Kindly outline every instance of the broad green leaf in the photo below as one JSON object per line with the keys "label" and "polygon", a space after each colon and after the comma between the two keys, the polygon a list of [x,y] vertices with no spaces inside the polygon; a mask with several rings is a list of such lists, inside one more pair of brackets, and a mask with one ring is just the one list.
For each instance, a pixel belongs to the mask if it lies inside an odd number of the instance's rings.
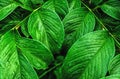
{"label": "broad green leaf", "polygon": [[111,61],[109,67],[109,74],[112,75],[116,74],[120,74],[120,54],[116,55]]}
{"label": "broad green leaf", "polygon": [[72,46],[69,50],[65,59],[62,66],[62,71],[63,79],[98,79],[105,76],[107,72],[109,60],[113,58],[115,51],[114,41],[113,40],[111,36],[109,36],[109,34],[105,31],[94,31],[96,32],[92,32],[85,35],[78,39]]}
{"label": "broad green leaf", "polygon": [[57,53],[60,49],[64,39],[64,28],[62,23],[60,19],[56,13],[51,11],[51,10],[40,8],[40,9],[32,13],[30,17],[29,16],[28,25],[28,30],[30,34],[32,37],[33,38],[37,40],[38,40],[44,44],[49,48],[53,51],[51,52]]}
{"label": "broad green leaf", "polygon": [[56,11],[59,15],[64,16],[68,13],[69,9],[68,11],[68,4],[67,0],[48,0],[42,7],[49,9],[53,11]]}
{"label": "broad green leaf", "polygon": [[52,60],[53,62],[53,56],[51,52],[51,51],[48,50],[47,47],[46,47],[41,43],[37,41],[31,39],[25,38],[21,38],[23,39],[18,39],[17,42],[17,46],[20,50],[22,53],[34,67],[34,68],[39,69],[46,69],[51,62]]}
{"label": "broad green leaf", "polygon": [[33,79],[38,79],[37,75],[31,65],[31,63],[30,65],[26,59],[23,59],[25,58],[21,55],[19,55],[20,51],[19,53],[18,50],[16,46],[15,38],[14,37],[13,32],[8,32],[4,35],[3,35],[0,41],[0,48],[1,46],[0,51],[0,79],[31,79],[35,78]]}
{"label": "broad green leaf", "polygon": [[95,24],[95,19],[92,13],[87,10],[88,9],[82,8],[77,8],[73,10],[72,10],[67,14],[63,20],[63,22],[65,30],[66,35],[65,36],[64,46],[68,48],[71,47],[72,44],[80,37],[89,32],[93,31]]}
{"label": "broad green leaf", "polygon": [[33,79],[38,79],[38,77],[34,69],[24,56],[21,54],[20,53],[18,57],[19,57],[20,68],[21,74],[21,79],[32,79],[35,78]]}
{"label": "broad green leaf", "polygon": [[15,10],[18,6],[18,4],[12,1],[8,0],[9,1],[5,0],[0,0],[0,21],[4,19],[5,18]]}
{"label": "broad green leaf", "polygon": [[116,75],[112,75],[101,78],[99,79],[120,79],[120,74],[114,74]]}
{"label": "broad green leaf", "polygon": [[31,39],[25,38],[20,38],[18,34],[15,32],[11,31],[9,32],[8,32],[4,35],[2,37],[0,41],[0,47],[1,45],[0,52],[0,71],[3,73],[0,73],[0,79],[31,79],[35,78],[33,79],[38,79],[38,78],[33,68],[32,67],[36,68],[37,69],[46,69],[53,59],[52,53],[41,43],[37,41]]}
{"label": "broad green leaf", "polygon": [[101,7],[102,11],[113,18],[117,20],[120,20],[120,8],[119,10],[120,6],[120,1],[112,0],[110,1],[108,1],[104,3]]}

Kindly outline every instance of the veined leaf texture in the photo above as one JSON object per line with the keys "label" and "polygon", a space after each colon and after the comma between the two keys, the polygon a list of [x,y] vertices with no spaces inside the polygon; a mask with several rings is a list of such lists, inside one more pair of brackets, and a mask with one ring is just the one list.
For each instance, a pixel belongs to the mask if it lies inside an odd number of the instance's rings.
{"label": "veined leaf texture", "polygon": [[120,8],[120,0],[0,0],[0,79],[120,79]]}

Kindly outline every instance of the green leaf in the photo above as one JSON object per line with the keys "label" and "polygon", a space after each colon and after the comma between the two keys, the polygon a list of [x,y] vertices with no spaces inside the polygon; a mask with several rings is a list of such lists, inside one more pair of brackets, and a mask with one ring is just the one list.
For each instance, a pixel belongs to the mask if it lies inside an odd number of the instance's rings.
{"label": "green leaf", "polygon": [[20,5],[21,8],[22,6],[22,8],[30,11],[34,10],[32,8],[32,4],[31,0],[17,0],[16,3],[17,1]]}
{"label": "green leaf", "polygon": [[87,10],[88,9],[82,8],[77,8],[75,9],[70,11],[65,17],[63,21],[64,26],[66,35],[65,36],[64,46],[68,48],[70,48],[73,43],[80,37],[89,32],[93,31],[95,24],[95,19],[92,13]]}
{"label": "green leaf", "polygon": [[5,18],[15,10],[18,6],[18,4],[14,2],[7,0],[9,1],[5,0],[6,1],[0,0],[0,21],[4,19]]}
{"label": "green leaf", "polygon": [[34,4],[41,4],[45,1],[41,0],[32,0],[30,1]]}
{"label": "green leaf", "polygon": [[43,8],[48,9],[54,12],[55,12],[55,9],[54,4],[52,0],[49,0],[43,4],[42,7]]}
{"label": "green leaf", "polygon": [[[116,26],[120,25],[120,24],[119,20],[115,20],[115,19],[109,16],[102,16],[101,19],[105,25],[106,26],[113,28],[117,27]],[[115,26],[116,27],[114,27],[114,26]]]}
{"label": "green leaf", "polygon": [[96,32],[92,32],[85,35],[77,40],[72,46],[69,50],[65,59],[62,66],[62,71],[63,79],[99,79],[100,77],[104,77],[106,75],[109,61],[113,58],[115,51],[114,40],[109,35],[106,31],[94,31]]}
{"label": "green leaf", "polygon": [[69,4],[69,10],[76,9],[76,8],[80,8],[81,6],[81,0],[68,0]]}
{"label": "green leaf", "polygon": [[[112,32],[113,32],[113,34],[118,41],[120,42],[120,25],[119,25],[115,27]],[[119,44],[118,46],[120,47]]]}
{"label": "green leaf", "polygon": [[26,18],[24,22],[22,22],[21,27],[21,32],[27,37],[29,37],[30,36],[28,30],[27,25],[28,21],[28,17],[27,20]]}
{"label": "green leaf", "polygon": [[67,0],[49,0],[41,7],[47,8],[45,9],[49,9],[53,11],[56,11],[59,15],[64,16],[68,13],[69,9],[68,11],[69,6],[68,8],[68,4]]}
{"label": "green leaf", "polygon": [[102,11],[113,18],[117,20],[120,20],[120,8],[119,10],[120,6],[120,1],[112,0],[105,2],[101,7]]}
{"label": "green leaf", "polygon": [[120,74],[114,74],[116,75],[112,75],[101,78],[99,79],[120,79]]}
{"label": "green leaf", "polygon": [[47,47],[46,47],[41,43],[38,41],[36,41],[31,39],[25,38],[21,38],[23,39],[17,39],[17,43],[16,43],[18,48],[19,48],[22,53],[34,67],[34,68],[39,69],[46,69],[51,62],[52,60],[53,62],[53,56],[51,52],[51,51],[48,50]]}
{"label": "green leaf", "polygon": [[68,4],[67,0],[53,0],[54,4],[55,10],[59,15],[66,15],[68,12]]}
{"label": "green leaf", "polygon": [[[0,24],[1,29],[0,30],[0,34],[4,35],[2,34],[4,34],[11,29],[17,24],[19,23],[19,20],[10,20],[7,18],[6,18],[0,22],[1,26]],[[5,20],[5,21],[4,22],[4,20]],[[7,22],[7,20],[8,20],[8,21]]]}
{"label": "green leaf", "polygon": [[37,41],[31,39],[25,38],[20,38],[18,34],[16,32],[12,31],[8,32],[4,35],[2,37],[0,41],[0,47],[1,45],[0,52],[1,50],[0,55],[0,70],[2,73],[0,75],[0,79],[31,79],[35,78],[33,79],[38,79],[38,78],[33,68],[32,67],[36,68],[37,69],[46,69],[53,59],[52,53],[41,43]]}
{"label": "green leaf", "polygon": [[18,50],[16,46],[15,38],[14,37],[13,32],[8,32],[4,35],[3,35],[0,41],[0,72],[3,72],[1,73],[0,74],[0,79],[31,79],[35,78],[33,79],[38,79],[37,75],[31,65],[31,64],[28,63],[26,59],[23,59],[25,58],[21,55],[19,55],[20,51],[19,53]]}
{"label": "green leaf", "polygon": [[120,54],[116,55],[111,61],[109,67],[109,74],[112,75],[116,74],[120,74]]}
{"label": "green leaf", "polygon": [[56,79],[63,79],[62,76],[61,67],[59,67],[55,70],[54,71],[55,76],[56,74]]}
{"label": "green leaf", "polygon": [[100,3],[104,0],[91,0],[91,3],[95,5],[101,4]]}
{"label": "green leaf", "polygon": [[64,28],[62,23],[60,19],[57,14],[51,11],[51,10],[40,8],[42,9],[36,10],[38,11],[33,12],[29,18],[28,23],[28,30],[30,34],[32,37],[33,38],[38,40],[44,44],[49,48],[53,51],[51,52],[57,53],[60,49],[64,39]]}
{"label": "green leaf", "polygon": [[32,78],[37,79],[38,79],[38,77],[34,69],[24,56],[21,54],[19,54],[19,60],[20,66],[21,76],[22,74],[21,79],[34,79]]}

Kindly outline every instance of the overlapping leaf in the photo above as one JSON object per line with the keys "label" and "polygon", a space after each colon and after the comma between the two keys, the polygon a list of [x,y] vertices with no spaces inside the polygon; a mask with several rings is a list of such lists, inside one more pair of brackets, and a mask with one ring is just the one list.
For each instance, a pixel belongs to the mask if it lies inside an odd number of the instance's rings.
{"label": "overlapping leaf", "polygon": [[102,11],[113,18],[117,20],[120,20],[120,9],[118,8],[120,8],[119,4],[120,6],[120,1],[116,0],[112,0],[105,2],[101,7]]}
{"label": "overlapping leaf", "polygon": [[30,36],[28,30],[27,26],[28,20],[28,18],[26,19],[25,20],[21,25],[21,32],[27,37],[29,37]]}
{"label": "overlapping leaf", "polygon": [[64,39],[64,28],[62,23],[60,19],[56,13],[51,11],[51,10],[41,8],[41,9],[38,10],[32,13],[29,19],[28,24],[28,30],[30,34],[32,37],[33,38],[38,40],[45,44],[46,46],[52,50],[52,52],[56,52],[55,53],[59,51],[57,50],[60,50],[62,43]]}
{"label": "overlapping leaf", "polygon": [[32,79],[34,76],[34,79],[38,79],[38,78],[34,70],[31,65],[30,65],[26,59],[22,59],[25,58],[21,55],[18,55],[20,52],[17,51],[16,45],[13,34],[9,32],[7,33],[1,38],[0,45],[1,49],[0,47],[0,79],[15,79],[13,78],[18,79],[29,79],[27,78]]}
{"label": "overlapping leaf", "polygon": [[68,13],[69,9],[68,11],[68,4],[67,0],[49,0],[42,6],[45,8],[47,8],[53,11],[56,11],[59,15],[64,16]]}
{"label": "overlapping leaf", "polygon": [[110,75],[119,74],[120,74],[120,54],[118,55],[117,55],[112,59],[110,64],[109,67],[109,71]]}
{"label": "overlapping leaf", "polygon": [[81,6],[81,0],[68,0],[69,7],[69,11],[76,8],[80,8]]}
{"label": "overlapping leaf", "polygon": [[95,5],[101,4],[100,3],[104,0],[91,0],[90,4],[91,3]]}
{"label": "overlapping leaf", "polygon": [[[31,79],[35,78],[33,79],[38,79],[37,75],[33,68],[33,67],[37,69],[43,69],[47,68],[48,65],[53,59],[52,53],[48,50],[45,46],[38,42],[33,40],[27,39],[16,37],[15,32],[11,31],[9,32],[8,32],[4,35],[2,37],[0,41],[0,70],[1,71],[0,75],[0,79]],[[50,60],[45,60],[47,58]],[[36,45],[33,45],[34,44]]]}
{"label": "overlapping leaf", "polygon": [[116,75],[112,75],[101,78],[99,79],[120,79],[120,75],[118,74],[114,74]]}
{"label": "overlapping leaf", "polygon": [[98,31],[90,33],[89,33],[78,39],[69,50],[65,59],[62,67],[62,71],[63,79],[98,79],[105,76],[107,72],[108,66],[108,64],[111,58],[113,58],[115,51],[114,53],[115,49],[114,46],[114,42],[113,40],[106,31]]}
{"label": "overlapping leaf", "polygon": [[56,12],[61,15],[66,15],[68,12],[68,4],[67,0],[53,0],[54,5],[55,9]]}
{"label": "overlapping leaf", "polygon": [[[118,27],[117,25],[113,31],[113,34],[118,41],[120,42],[120,25]],[[118,45],[119,46],[120,48],[120,45]]]}
{"label": "overlapping leaf", "polygon": [[[22,54],[19,54],[18,57],[19,57],[20,71],[21,75],[18,75],[20,76],[16,79],[34,79],[32,78],[36,79],[39,79],[35,71],[31,65],[27,60]],[[16,74],[15,72],[14,74]],[[17,70],[18,70],[18,69],[17,68]],[[10,79],[10,78],[9,77],[9,79]],[[11,77],[11,79],[12,79],[12,78]]]}
{"label": "overlapping leaf", "polygon": [[34,4],[41,4],[45,1],[43,0],[32,0],[30,1]]}
{"label": "overlapping leaf", "polygon": [[32,4],[31,0],[17,0],[16,2],[17,2],[21,5],[19,6],[27,10],[32,11]]}
{"label": "overlapping leaf", "polygon": [[18,6],[18,4],[12,0],[0,0],[0,21],[4,19],[5,18],[15,10]]}
{"label": "overlapping leaf", "polygon": [[17,45],[20,50],[22,53],[28,60],[36,69],[46,69],[51,62],[52,60],[53,62],[53,57],[51,51],[46,48],[48,47],[46,47],[41,43],[37,41],[25,38],[23,39],[18,39],[17,41]]}
{"label": "overlapping leaf", "polygon": [[87,33],[93,31],[95,24],[95,19],[92,13],[87,10],[88,9],[82,8],[77,8],[75,9],[70,11],[66,16],[63,21],[64,26],[66,35],[65,38],[65,39],[64,43],[65,47],[69,48],[78,38]]}

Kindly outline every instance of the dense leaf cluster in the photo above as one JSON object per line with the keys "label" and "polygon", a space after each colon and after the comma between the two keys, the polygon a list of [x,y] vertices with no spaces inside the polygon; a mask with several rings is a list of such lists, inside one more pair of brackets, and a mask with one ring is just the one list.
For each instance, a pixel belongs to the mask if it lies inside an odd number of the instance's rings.
{"label": "dense leaf cluster", "polygon": [[120,22],[120,0],[0,0],[0,79],[120,79]]}

